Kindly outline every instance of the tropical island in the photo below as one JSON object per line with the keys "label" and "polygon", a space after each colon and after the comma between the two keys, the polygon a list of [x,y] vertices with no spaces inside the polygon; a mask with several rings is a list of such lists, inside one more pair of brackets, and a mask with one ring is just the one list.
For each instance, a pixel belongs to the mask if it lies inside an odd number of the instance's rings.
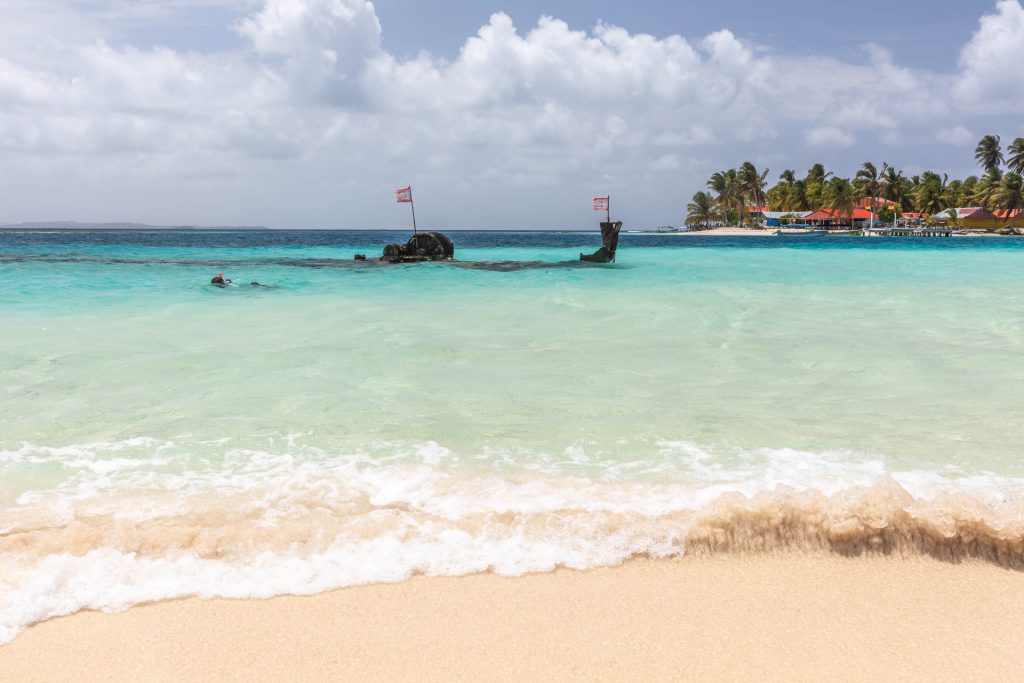
{"label": "tropical island", "polygon": [[1018,137],[1009,145],[1005,157],[999,136],[990,134],[980,140],[975,151],[975,159],[983,171],[982,175],[950,180],[948,174],[928,171],[909,177],[890,164],[865,162],[852,178],[840,177],[819,163],[813,165],[802,179],[792,169],[783,170],[775,186],[767,187],[768,169],[760,170],[749,160],[737,168],[714,172],[707,182],[708,191],[696,192],[688,205],[685,223],[690,230],[735,229],[760,230],[773,227],[824,230],[871,230],[878,226],[943,226],[967,233],[1024,235],[1024,137]]}

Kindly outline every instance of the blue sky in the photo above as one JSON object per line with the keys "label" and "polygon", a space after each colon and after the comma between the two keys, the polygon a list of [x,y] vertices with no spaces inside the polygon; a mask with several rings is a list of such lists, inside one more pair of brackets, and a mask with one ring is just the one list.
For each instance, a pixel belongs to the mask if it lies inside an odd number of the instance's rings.
{"label": "blue sky", "polygon": [[867,43],[877,43],[891,50],[902,64],[952,69],[956,62],[959,47],[970,38],[980,16],[994,6],[989,0],[860,0],[856,2],[809,2],[805,0],[681,0],[677,1],[565,0],[518,0],[514,3],[473,0],[449,0],[441,2],[420,2],[413,0],[379,0],[375,3],[385,29],[384,42],[389,51],[409,55],[422,48],[449,57],[454,57],[464,37],[473,33],[493,12],[506,12],[518,25],[531,25],[542,15],[556,16],[579,28],[590,28],[599,19],[631,30],[662,37],[673,34],[696,39],[725,27],[742,39],[757,42],[770,49],[796,53],[855,54]]}
{"label": "blue sky", "polygon": [[[477,0],[376,0],[375,7],[383,27],[383,45],[390,53],[409,58],[424,49],[439,57],[455,58],[466,37],[475,33],[495,11],[507,13],[518,25],[530,26],[542,15],[557,16],[577,28],[591,28],[599,19],[638,32],[662,37],[674,34],[696,39],[723,28],[768,49],[797,53],[856,54],[865,44],[876,43],[890,50],[902,63],[914,66],[953,69],[962,44],[969,40],[980,16],[994,7],[990,0],[867,0],[854,3],[810,3],[805,0],[737,0],[664,2],[626,2],[607,0],[518,0],[514,3]],[[118,27],[117,36],[126,43],[148,45],[160,44],[189,49],[217,49],[240,46],[243,41],[230,24],[245,13],[245,4],[220,3],[209,6],[193,4],[159,22],[136,20]]]}
{"label": "blue sky", "polygon": [[841,174],[852,174],[862,161],[890,162],[913,174],[927,168],[962,175],[973,172],[972,147],[983,133],[1024,136],[1024,9],[1019,0],[863,0],[859,3],[755,2],[638,2],[527,0],[512,5],[486,1],[338,0],[1,0],[5,20],[0,27],[0,223],[62,219],[203,224],[263,224],[278,227],[404,227],[405,214],[391,203],[391,189],[413,182],[424,223],[440,227],[584,227],[593,221],[589,196],[611,192],[628,225],[678,224],[688,199],[713,171],[750,160],[772,172],[824,162]]}

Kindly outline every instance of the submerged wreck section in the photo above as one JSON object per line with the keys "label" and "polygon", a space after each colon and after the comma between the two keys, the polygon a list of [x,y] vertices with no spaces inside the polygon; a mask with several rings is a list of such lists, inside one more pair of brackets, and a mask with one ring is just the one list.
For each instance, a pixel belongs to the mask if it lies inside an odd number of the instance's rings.
{"label": "submerged wreck section", "polygon": [[[577,266],[582,267],[583,263],[608,264],[614,262],[620,233],[623,222],[602,222],[601,226],[602,246],[595,252],[589,255],[581,253],[578,260],[554,262],[538,261],[512,261],[490,262],[483,261],[459,262],[454,259],[454,245],[447,236],[439,232],[415,233],[404,245],[395,243],[386,245],[380,258],[371,260],[376,263],[393,264],[432,262],[445,262],[459,267],[502,271],[517,270],[525,268],[570,267]],[[365,255],[356,254],[355,261],[369,261]]]}
{"label": "submerged wreck section", "polygon": [[381,260],[390,263],[412,263],[430,261],[442,261],[454,259],[454,246],[451,240],[443,234],[438,232],[415,233],[404,245],[392,244],[385,246]]}
{"label": "submerged wreck section", "polygon": [[588,255],[581,253],[579,261],[597,263],[609,263],[614,262],[620,232],[623,224],[620,220],[616,222],[601,222],[602,247],[592,254]]}

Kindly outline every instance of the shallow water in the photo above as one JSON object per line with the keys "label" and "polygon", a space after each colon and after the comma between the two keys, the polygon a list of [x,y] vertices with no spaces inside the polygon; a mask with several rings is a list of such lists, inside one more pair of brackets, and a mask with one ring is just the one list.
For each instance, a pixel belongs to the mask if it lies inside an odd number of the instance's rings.
{"label": "shallow water", "polygon": [[[89,606],[111,608],[172,595],[267,595],[405,578],[413,573],[456,574],[487,569],[507,573],[610,564],[637,553],[770,549],[775,544],[859,551],[866,548],[982,556],[1015,565],[1024,542],[1024,240],[623,236],[615,266],[515,268],[500,272],[431,264],[383,267],[351,261],[406,236],[379,232],[0,232],[0,584],[0,640],[35,620]],[[465,233],[452,233],[460,261],[565,262],[599,246],[597,233]],[[217,270],[240,283],[276,284],[277,289],[207,285]]]}

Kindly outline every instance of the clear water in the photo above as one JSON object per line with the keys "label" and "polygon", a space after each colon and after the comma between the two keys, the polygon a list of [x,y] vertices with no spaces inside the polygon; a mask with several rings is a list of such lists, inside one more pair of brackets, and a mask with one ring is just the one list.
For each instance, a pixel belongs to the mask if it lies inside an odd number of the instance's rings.
{"label": "clear water", "polygon": [[[676,554],[706,543],[698,528],[735,528],[737,508],[777,519],[780,504],[834,541],[836,525],[871,517],[875,534],[880,505],[893,532],[921,536],[921,524],[955,545],[965,520],[982,519],[993,544],[1019,552],[1024,505],[1024,240],[623,236],[617,265],[579,267],[562,264],[600,245],[597,233],[452,233],[460,261],[550,261],[553,265],[490,271],[436,264],[381,266],[351,261],[406,236],[379,232],[52,232],[0,232],[0,585],[0,638],[36,620],[88,606],[110,608],[171,595],[267,595],[405,578],[413,573],[518,572],[614,563],[636,553]],[[218,270],[242,285],[220,289],[207,284]]]}

